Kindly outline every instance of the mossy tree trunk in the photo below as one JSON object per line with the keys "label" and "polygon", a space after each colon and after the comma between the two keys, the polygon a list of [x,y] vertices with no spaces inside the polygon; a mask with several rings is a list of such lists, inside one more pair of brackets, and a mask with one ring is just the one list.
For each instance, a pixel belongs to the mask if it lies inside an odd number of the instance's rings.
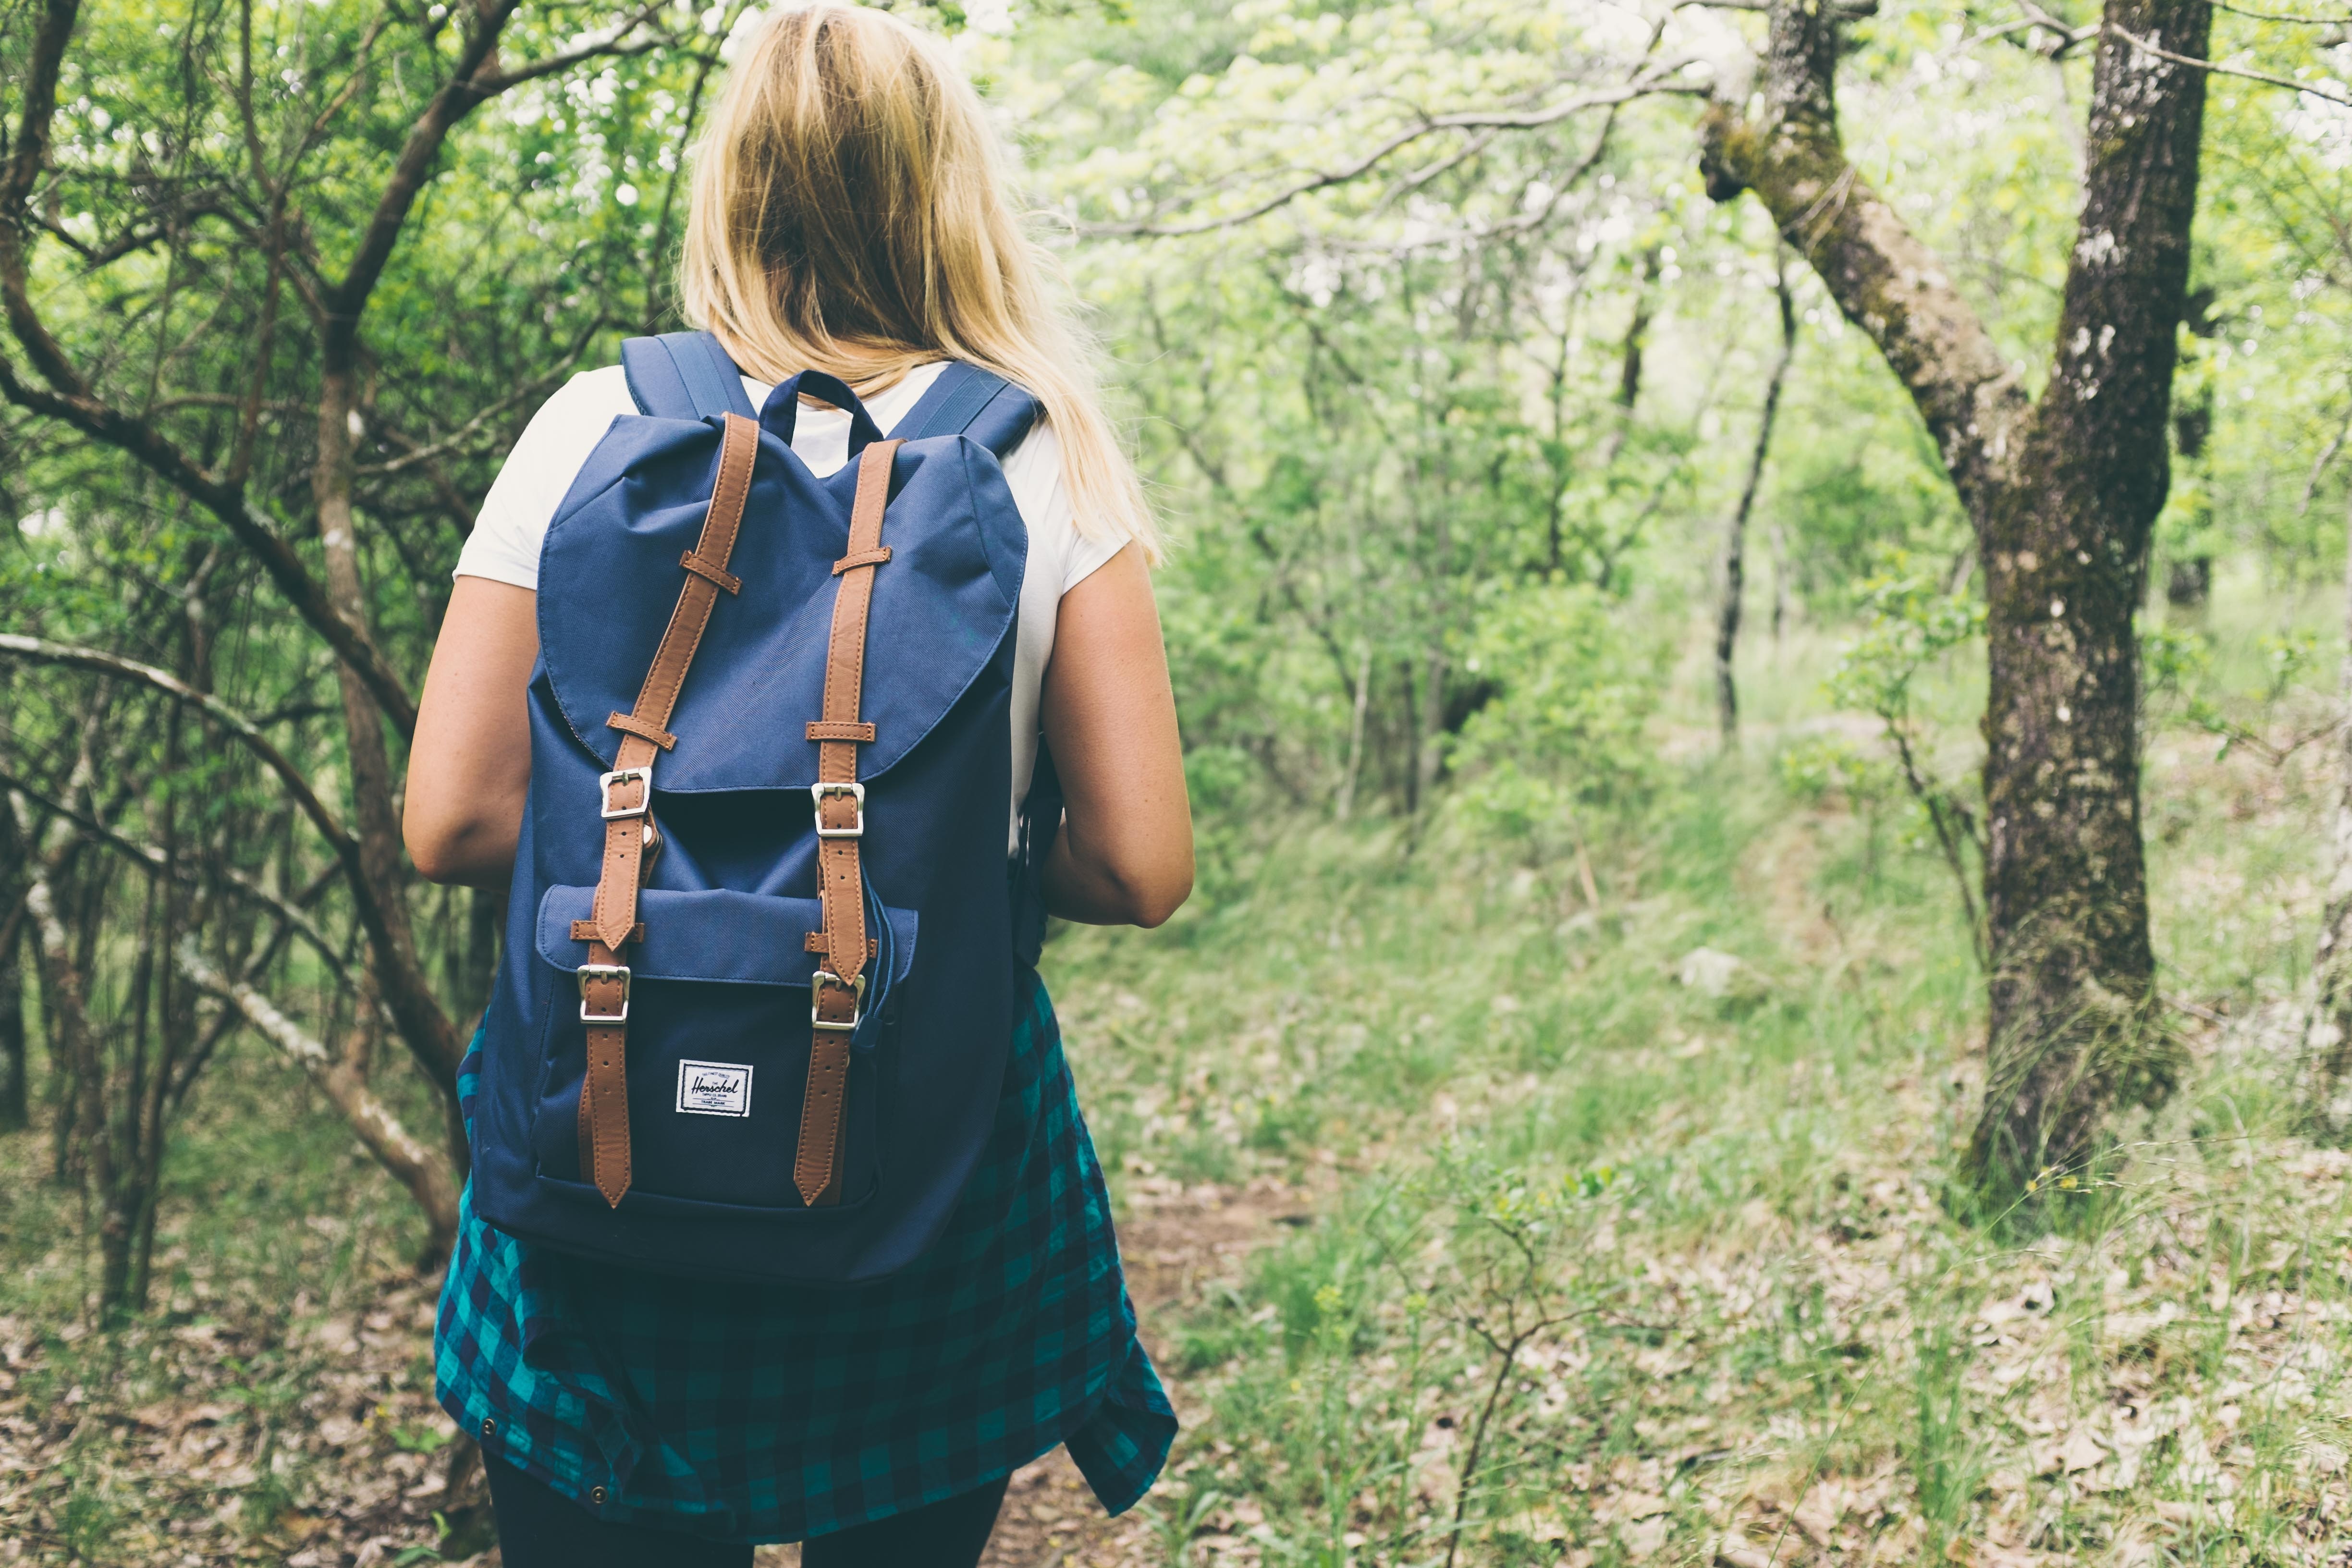
{"label": "mossy tree trunk", "polygon": [[1775,0],[1757,83],[1744,104],[1717,103],[1705,120],[1702,165],[1717,201],[1751,189],[1910,392],[1975,529],[1987,575],[1990,680],[1984,773],[1988,824],[1985,888],[1991,948],[1987,1095],[1969,1150],[1973,1173],[1996,1202],[2025,1191],[2040,1173],[2091,1156],[2108,1111],[2168,1091],[2177,1056],[2158,1019],[2138,806],[2138,669],[2136,616],[2145,595],[2150,531],[2168,487],[2168,426],[2177,331],[2185,298],[2205,91],[2203,72],[2163,57],[2202,59],[2211,22],[2208,0],[2109,0],[2100,25],[2054,43],[2097,49],[2085,141],[2084,202],[2046,391],[2032,400],[1937,258],[1846,159],[1837,124],[1835,71],[1843,26],[1852,15],[1820,0]]}

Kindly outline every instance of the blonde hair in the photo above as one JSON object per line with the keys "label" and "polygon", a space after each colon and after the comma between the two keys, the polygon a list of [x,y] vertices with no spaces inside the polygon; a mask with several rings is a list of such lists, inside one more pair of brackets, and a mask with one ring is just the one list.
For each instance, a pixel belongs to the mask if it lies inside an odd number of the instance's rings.
{"label": "blonde hair", "polygon": [[887,385],[919,364],[947,357],[987,367],[1034,395],[1057,435],[1078,530],[1097,539],[1133,538],[1156,561],[1160,542],[1133,468],[1101,408],[1085,343],[1044,285],[1045,265],[1004,195],[1003,153],[977,94],[925,35],[884,12],[820,0],[772,13],[743,47],[696,155],[682,268],[682,303],[688,321],[715,334],[746,373],[772,383],[813,367],[861,387]]}

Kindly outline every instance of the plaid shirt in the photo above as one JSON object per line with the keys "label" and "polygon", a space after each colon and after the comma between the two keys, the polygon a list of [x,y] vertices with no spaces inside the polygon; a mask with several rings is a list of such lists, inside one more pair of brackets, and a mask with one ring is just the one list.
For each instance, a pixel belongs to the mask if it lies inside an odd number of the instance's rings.
{"label": "plaid shirt", "polygon": [[[446,1412],[490,1450],[608,1520],[729,1541],[792,1541],[856,1526],[978,1488],[1063,1443],[1110,1513],[1131,1507],[1155,1480],[1177,1430],[1173,1412],[1135,1331],[1104,1184],[1044,984],[1030,974],[991,1142],[941,1239],[903,1273],[861,1289],[818,1291],[688,1280],[589,1263],[516,1240],[479,1221],[467,1197],[436,1323],[436,1396]],[[469,1123],[478,1061],[470,1053],[458,1082]]]}

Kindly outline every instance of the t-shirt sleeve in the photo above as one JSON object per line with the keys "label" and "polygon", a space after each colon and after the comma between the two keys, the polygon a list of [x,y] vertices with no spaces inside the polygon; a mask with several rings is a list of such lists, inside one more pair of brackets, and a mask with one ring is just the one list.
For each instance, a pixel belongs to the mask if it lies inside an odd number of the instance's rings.
{"label": "t-shirt sleeve", "polygon": [[554,512],[615,416],[635,412],[622,370],[615,365],[576,374],[542,405],[523,431],[491,485],[452,575],[479,577],[535,590],[542,542]]}
{"label": "t-shirt sleeve", "polygon": [[1056,595],[1064,595],[1117,555],[1128,542],[1122,538],[1097,539],[1078,531],[1076,513],[1062,471],[1062,452],[1058,437],[1049,425],[1040,423],[1009,455],[1004,467],[1008,483],[1020,505],[1031,535],[1033,556],[1060,563]]}

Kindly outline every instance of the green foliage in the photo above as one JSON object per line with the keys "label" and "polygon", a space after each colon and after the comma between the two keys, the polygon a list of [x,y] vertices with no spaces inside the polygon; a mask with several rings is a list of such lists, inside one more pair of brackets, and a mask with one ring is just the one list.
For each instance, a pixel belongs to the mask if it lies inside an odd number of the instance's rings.
{"label": "green foliage", "polygon": [[1477,619],[1463,665],[1467,675],[1491,688],[1492,694],[1464,724],[1453,754],[1466,781],[1457,796],[1458,806],[1483,838],[1528,846],[1532,854],[1578,842],[1587,831],[1579,823],[1641,810],[1663,777],[1647,728],[1660,700],[1671,646],[1662,637],[1643,632],[1633,614],[1591,584],[1546,584],[1500,586]]}
{"label": "green foliage", "polygon": [[1846,646],[1830,683],[1830,696],[1838,706],[1873,714],[1891,730],[1907,731],[1916,722],[1915,687],[1955,650],[1974,646],[1982,636],[1986,610],[1980,600],[1948,587],[1948,573],[1900,549],[1885,552],[1878,570],[1860,585],[1861,630]]}

